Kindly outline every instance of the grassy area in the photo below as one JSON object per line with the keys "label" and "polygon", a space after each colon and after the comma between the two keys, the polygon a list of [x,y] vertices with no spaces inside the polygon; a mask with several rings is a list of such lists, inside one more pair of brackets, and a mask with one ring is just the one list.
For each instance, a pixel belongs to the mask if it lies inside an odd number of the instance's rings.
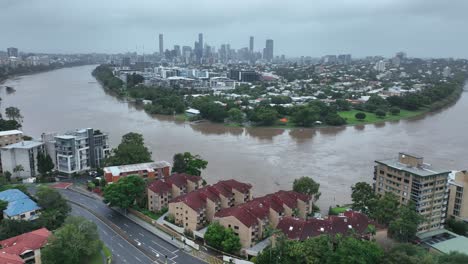
{"label": "grassy area", "polygon": [[348,209],[346,208],[350,208],[347,206],[340,206],[342,207],[338,207],[330,208],[329,213],[331,215],[340,215],[338,214],[343,213]]}
{"label": "grassy area", "polygon": [[111,263],[112,261],[112,254],[109,248],[107,248],[104,244],[102,250],[104,253],[104,254],[106,257],[108,261],[106,262]]}
{"label": "grassy area", "polygon": [[154,212],[143,208],[140,208],[136,206],[132,208],[147,216],[155,220],[159,219],[163,214],[167,212],[167,210],[162,210],[158,212]]}
{"label": "grassy area", "polygon": [[188,121],[189,119],[187,115],[185,114],[179,114],[175,115],[175,120],[178,121]]}
{"label": "grassy area", "polygon": [[[107,263],[103,263],[103,258],[101,254],[101,251],[98,251],[98,252],[91,256],[89,260],[84,263],[95,264],[105,264]],[[103,251],[105,255],[108,260],[111,259],[112,255],[110,249],[103,245],[102,249],[102,253]],[[106,262],[109,263],[110,263],[110,261]]]}
{"label": "grassy area", "polygon": [[[378,117],[373,113],[356,110],[344,111],[338,113],[340,116],[346,120],[348,125],[353,125],[362,124],[373,123],[398,120],[411,117],[417,116],[425,112],[426,110],[411,111],[405,110],[402,109],[399,115],[392,115],[389,113],[384,117],[382,118]],[[366,118],[363,120],[359,120],[355,118],[355,114],[359,112],[362,112],[366,114]]]}

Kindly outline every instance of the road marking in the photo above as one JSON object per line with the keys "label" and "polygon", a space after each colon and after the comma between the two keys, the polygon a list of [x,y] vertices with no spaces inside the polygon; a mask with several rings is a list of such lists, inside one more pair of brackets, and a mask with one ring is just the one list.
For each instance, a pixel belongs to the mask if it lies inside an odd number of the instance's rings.
{"label": "road marking", "polygon": [[170,258],[170,260],[172,260],[178,257],[178,255],[173,256],[175,257]]}
{"label": "road marking", "polygon": [[141,233],[138,234],[141,235],[143,237],[145,236]]}
{"label": "road marking", "polygon": [[174,254],[180,250],[178,249],[172,252],[170,253]]}
{"label": "road marking", "polygon": [[124,222],[124,226],[129,227],[129,225],[125,223]]}
{"label": "road marking", "polygon": [[160,247],[164,249],[169,252],[172,252],[170,250],[163,246],[159,244],[152,240],[151,241],[151,242]]}
{"label": "road marking", "polygon": [[107,236],[108,236],[108,233],[104,230],[102,230],[103,233]]}
{"label": "road marking", "polygon": [[140,262],[142,262],[139,258],[135,256],[136,259]]}
{"label": "road marking", "polygon": [[151,250],[152,252],[156,254],[157,257],[159,257],[160,252],[159,252],[150,246],[148,246]]}
{"label": "road marking", "polygon": [[120,243],[118,243],[119,246],[123,248],[123,245]]}

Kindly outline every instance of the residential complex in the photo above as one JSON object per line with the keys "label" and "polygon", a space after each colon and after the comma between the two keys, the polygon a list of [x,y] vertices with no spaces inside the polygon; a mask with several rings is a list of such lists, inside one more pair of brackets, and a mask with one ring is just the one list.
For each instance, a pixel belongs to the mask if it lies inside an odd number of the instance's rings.
{"label": "residential complex", "polygon": [[9,264],[23,264],[25,263],[30,264],[34,263],[37,264],[41,264],[41,249],[47,244],[48,238],[53,234],[45,228],[40,229],[36,230],[13,237],[7,239],[0,242],[1,251],[0,254],[0,263]]}
{"label": "residential complex", "polygon": [[86,128],[66,133],[63,135],[58,135],[54,136],[53,142],[55,146],[55,155],[53,155],[56,159],[56,166],[59,172],[70,174],[85,171],[94,168],[101,167],[103,159],[110,153],[110,148],[108,142],[108,135],[98,130],[95,130],[91,128]]}
{"label": "residential complex", "polygon": [[435,166],[425,163],[423,157],[405,153],[399,153],[397,158],[385,160],[377,160],[374,173],[374,186],[375,192],[379,195],[383,195],[387,192],[392,192],[397,196],[401,204],[406,204],[410,201],[414,202],[417,212],[421,214],[424,218],[423,222],[418,228],[418,232],[423,232],[441,228],[443,227],[445,221],[448,199],[448,179],[450,171],[436,168]]}
{"label": "residential complex", "polygon": [[41,208],[29,197],[18,189],[11,189],[0,192],[0,200],[7,201],[8,203],[7,209],[3,211],[3,219],[24,220],[33,220],[37,219]]}
{"label": "residential complex", "polygon": [[291,217],[285,217],[280,220],[276,228],[284,234],[290,239],[303,241],[309,238],[326,234],[334,236],[339,234],[345,236],[350,234],[357,235],[368,240],[369,238],[368,226],[372,224],[372,221],[365,215],[359,212],[351,211],[347,211],[338,215],[332,215],[325,219],[319,218],[313,218],[305,220],[303,219]]}
{"label": "residential complex", "polygon": [[0,149],[1,156],[1,160],[3,171],[8,171],[12,173],[12,177],[16,177],[25,179],[26,178],[34,177],[38,175],[37,160],[37,155],[44,151],[43,143],[38,141],[23,141],[16,143],[5,146]]}
{"label": "residential complex", "polygon": [[[0,131],[0,147],[4,147],[11,144],[17,143],[23,141],[23,132],[18,130],[9,130],[7,131]],[[1,158],[0,161],[0,172],[3,172],[1,161]]]}
{"label": "residential complex", "polygon": [[125,177],[131,175],[138,175],[144,178],[153,179],[160,179],[169,176],[171,164],[165,161],[159,161],[157,162],[153,162],[136,164],[116,166],[104,167],[104,176],[107,182],[110,183],[118,181],[121,177]]}
{"label": "residential complex", "polygon": [[449,188],[450,194],[449,192],[448,211],[448,216],[454,217],[458,220],[462,220],[468,222],[468,171],[458,171],[453,174],[453,178],[449,179]]}
{"label": "residential complex", "polygon": [[468,238],[464,236],[458,235],[454,233],[444,229],[437,229],[428,232],[417,234],[418,239],[421,241],[421,245],[429,250],[429,251],[437,253],[446,254],[457,251],[458,253],[468,254]]}
{"label": "residential complex", "polygon": [[221,210],[215,214],[215,220],[225,227],[233,230],[239,237],[242,248],[249,248],[267,237],[266,228],[276,228],[282,217],[289,216],[293,216],[305,219],[312,211],[312,199],[308,196],[292,191],[278,191],[278,192],[254,199],[253,200],[234,207]]}
{"label": "residential complex", "polygon": [[175,224],[181,226],[186,230],[193,232],[203,228],[212,221],[216,213],[220,211],[221,209],[236,206],[251,200],[251,185],[234,180],[227,180],[225,181],[221,181],[213,185],[206,186],[175,198],[169,202],[169,215],[173,216]]}
{"label": "residential complex", "polygon": [[179,196],[198,189],[202,186],[203,181],[200,176],[195,176],[183,173],[174,173],[174,174],[152,182],[148,185],[147,193],[148,199],[148,209],[151,211],[159,211],[164,208],[168,208],[168,205],[170,200]]}

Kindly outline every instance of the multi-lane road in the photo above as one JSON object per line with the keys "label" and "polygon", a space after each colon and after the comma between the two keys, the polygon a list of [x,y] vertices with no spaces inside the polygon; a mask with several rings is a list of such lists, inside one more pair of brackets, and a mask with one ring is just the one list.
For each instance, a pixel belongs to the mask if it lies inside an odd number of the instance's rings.
{"label": "multi-lane road", "polygon": [[126,217],[110,208],[99,199],[84,195],[78,192],[65,189],[60,189],[61,194],[69,201],[72,207],[72,215],[82,216],[92,221],[97,224],[101,239],[112,252],[113,258],[113,262],[118,264],[127,263],[143,264],[150,263],[163,263],[174,264],[178,263],[197,264],[207,263],[194,257],[186,252],[175,243],[171,243],[167,242],[158,236],[142,227]]}

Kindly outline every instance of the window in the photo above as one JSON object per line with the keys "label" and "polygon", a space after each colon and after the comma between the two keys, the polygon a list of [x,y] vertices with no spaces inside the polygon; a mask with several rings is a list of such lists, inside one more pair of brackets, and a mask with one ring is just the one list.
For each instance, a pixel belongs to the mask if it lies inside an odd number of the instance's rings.
{"label": "window", "polygon": [[237,230],[240,228],[238,226],[234,226],[234,229]]}
{"label": "window", "polygon": [[20,217],[23,219],[26,217],[25,214],[21,214]]}

